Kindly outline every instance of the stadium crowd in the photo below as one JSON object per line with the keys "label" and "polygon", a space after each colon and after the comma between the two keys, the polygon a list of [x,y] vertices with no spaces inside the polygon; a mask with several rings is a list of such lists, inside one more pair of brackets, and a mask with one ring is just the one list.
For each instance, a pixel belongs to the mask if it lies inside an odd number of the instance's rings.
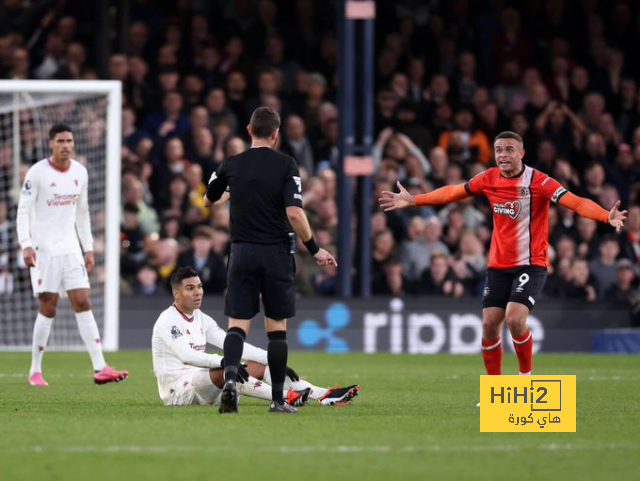
{"label": "stadium crowd", "polygon": [[[625,303],[640,310],[638,285],[640,242],[640,63],[632,61],[640,43],[640,5],[628,0],[469,1],[401,0],[377,3],[375,85],[375,176],[372,197],[372,292],[376,295],[436,294],[454,297],[481,295],[493,220],[485,198],[474,198],[438,209],[426,207],[406,212],[381,213],[375,200],[380,191],[393,189],[398,179],[413,193],[426,192],[443,185],[461,183],[493,164],[493,137],[502,130],[511,130],[524,137],[525,163],[553,176],[566,188],[609,209],[619,197],[630,214],[621,234],[552,204],[549,222],[551,262],[545,296],[591,302],[598,300]],[[125,50],[115,40],[105,77],[123,82],[121,275],[123,294],[150,295],[167,292],[168,276],[180,265],[191,265],[200,273],[206,293],[224,292],[229,218],[227,205],[208,210],[201,205],[206,183],[223,158],[248,148],[246,128],[251,111],[262,104],[275,108],[283,119],[278,149],[295,157],[302,175],[304,203],[319,244],[333,251],[337,225],[336,182],[338,111],[336,104],[338,45],[336,31],[336,3],[307,0],[166,1],[132,0]],[[7,79],[99,79],[89,10],[70,6],[72,2],[3,0],[0,10],[0,77]],[[301,295],[333,296],[336,291],[336,267],[319,268],[301,247],[297,271]]]}

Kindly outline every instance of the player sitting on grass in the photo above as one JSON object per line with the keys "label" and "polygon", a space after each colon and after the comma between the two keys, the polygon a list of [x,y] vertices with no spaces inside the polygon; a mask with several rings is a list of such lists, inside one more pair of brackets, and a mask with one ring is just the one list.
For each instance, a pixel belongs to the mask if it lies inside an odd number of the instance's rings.
{"label": "player sitting on grass", "polygon": [[[153,328],[152,351],[154,372],[157,378],[159,394],[165,405],[218,404],[224,382],[223,356],[204,353],[207,343],[222,349],[226,333],[215,321],[200,310],[203,296],[202,283],[196,271],[189,267],[179,267],[171,277],[171,283],[174,303],[160,315]],[[293,406],[303,406],[309,398],[318,400],[321,405],[342,405],[352,400],[361,388],[357,385],[340,388],[328,389],[317,387],[302,379],[291,368],[287,368],[285,387],[287,403]],[[272,397],[271,382],[267,359],[267,352],[250,344],[244,343],[244,357],[247,363],[238,370],[239,393],[271,401]]]}

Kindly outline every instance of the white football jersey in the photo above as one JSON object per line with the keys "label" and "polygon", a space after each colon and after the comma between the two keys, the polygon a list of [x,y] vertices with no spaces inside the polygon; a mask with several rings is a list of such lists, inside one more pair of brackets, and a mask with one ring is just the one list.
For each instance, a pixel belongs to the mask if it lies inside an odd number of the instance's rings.
{"label": "white football jersey", "polygon": [[[174,304],[161,313],[153,328],[152,341],[152,352],[154,373],[157,378],[160,397],[164,399],[168,397],[171,384],[193,368],[219,368],[223,356],[205,353],[207,343],[222,349],[226,333],[211,317],[196,309],[191,317],[184,315]],[[245,342],[243,358],[267,365],[267,352]]]}
{"label": "white football jersey", "polygon": [[93,243],[88,204],[88,176],[87,169],[77,161],[71,160],[69,168],[65,171],[61,171],[48,159],[43,159],[32,166],[27,173],[20,197],[17,215],[17,224],[18,240],[22,249],[33,247],[40,255],[57,256],[82,253],[78,238],[85,252],[93,251]]}

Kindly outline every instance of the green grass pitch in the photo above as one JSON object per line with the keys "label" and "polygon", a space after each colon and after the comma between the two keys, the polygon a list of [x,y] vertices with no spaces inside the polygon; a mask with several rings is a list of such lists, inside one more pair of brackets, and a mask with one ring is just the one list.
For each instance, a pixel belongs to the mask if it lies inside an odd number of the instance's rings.
{"label": "green grass pitch", "polygon": [[[433,356],[290,353],[290,363],[304,377],[320,385],[360,383],[362,392],[351,405],[334,408],[310,404],[294,416],[268,415],[266,402],[242,397],[238,416],[221,416],[211,407],[166,408],[159,401],[149,351],[127,351],[107,356],[112,365],[130,370],[130,378],[122,384],[94,386],[87,353],[47,353],[44,364],[48,388],[33,388],[26,383],[30,359],[29,353],[0,353],[0,480],[163,480],[168,479],[281,480],[483,480],[638,479],[640,456],[640,356],[559,355],[541,354],[533,357],[536,374],[577,374],[577,433],[479,433],[479,376],[483,371],[480,356]],[[503,372],[516,372],[515,356],[504,356]]]}

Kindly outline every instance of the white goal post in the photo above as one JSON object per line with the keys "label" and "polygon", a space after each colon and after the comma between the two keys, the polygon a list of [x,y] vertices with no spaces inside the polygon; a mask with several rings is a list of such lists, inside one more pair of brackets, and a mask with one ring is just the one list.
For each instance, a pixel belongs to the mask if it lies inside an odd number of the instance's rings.
{"label": "white goal post", "polygon": [[[33,325],[37,310],[37,303],[33,297],[28,272],[18,251],[15,228],[15,215],[21,184],[27,169],[36,161],[49,156],[48,131],[54,123],[69,124],[73,130],[76,145],[74,158],[84,163],[89,172],[89,199],[93,234],[96,241],[96,267],[91,275],[91,301],[95,316],[101,331],[104,351],[116,351],[119,345],[120,218],[121,134],[122,87],[120,81],[77,81],[7,80],[0,82],[0,205],[4,204],[0,211],[0,350],[30,350]],[[67,300],[60,300],[49,343],[48,350],[85,350]],[[3,224],[2,208],[7,211]]]}

